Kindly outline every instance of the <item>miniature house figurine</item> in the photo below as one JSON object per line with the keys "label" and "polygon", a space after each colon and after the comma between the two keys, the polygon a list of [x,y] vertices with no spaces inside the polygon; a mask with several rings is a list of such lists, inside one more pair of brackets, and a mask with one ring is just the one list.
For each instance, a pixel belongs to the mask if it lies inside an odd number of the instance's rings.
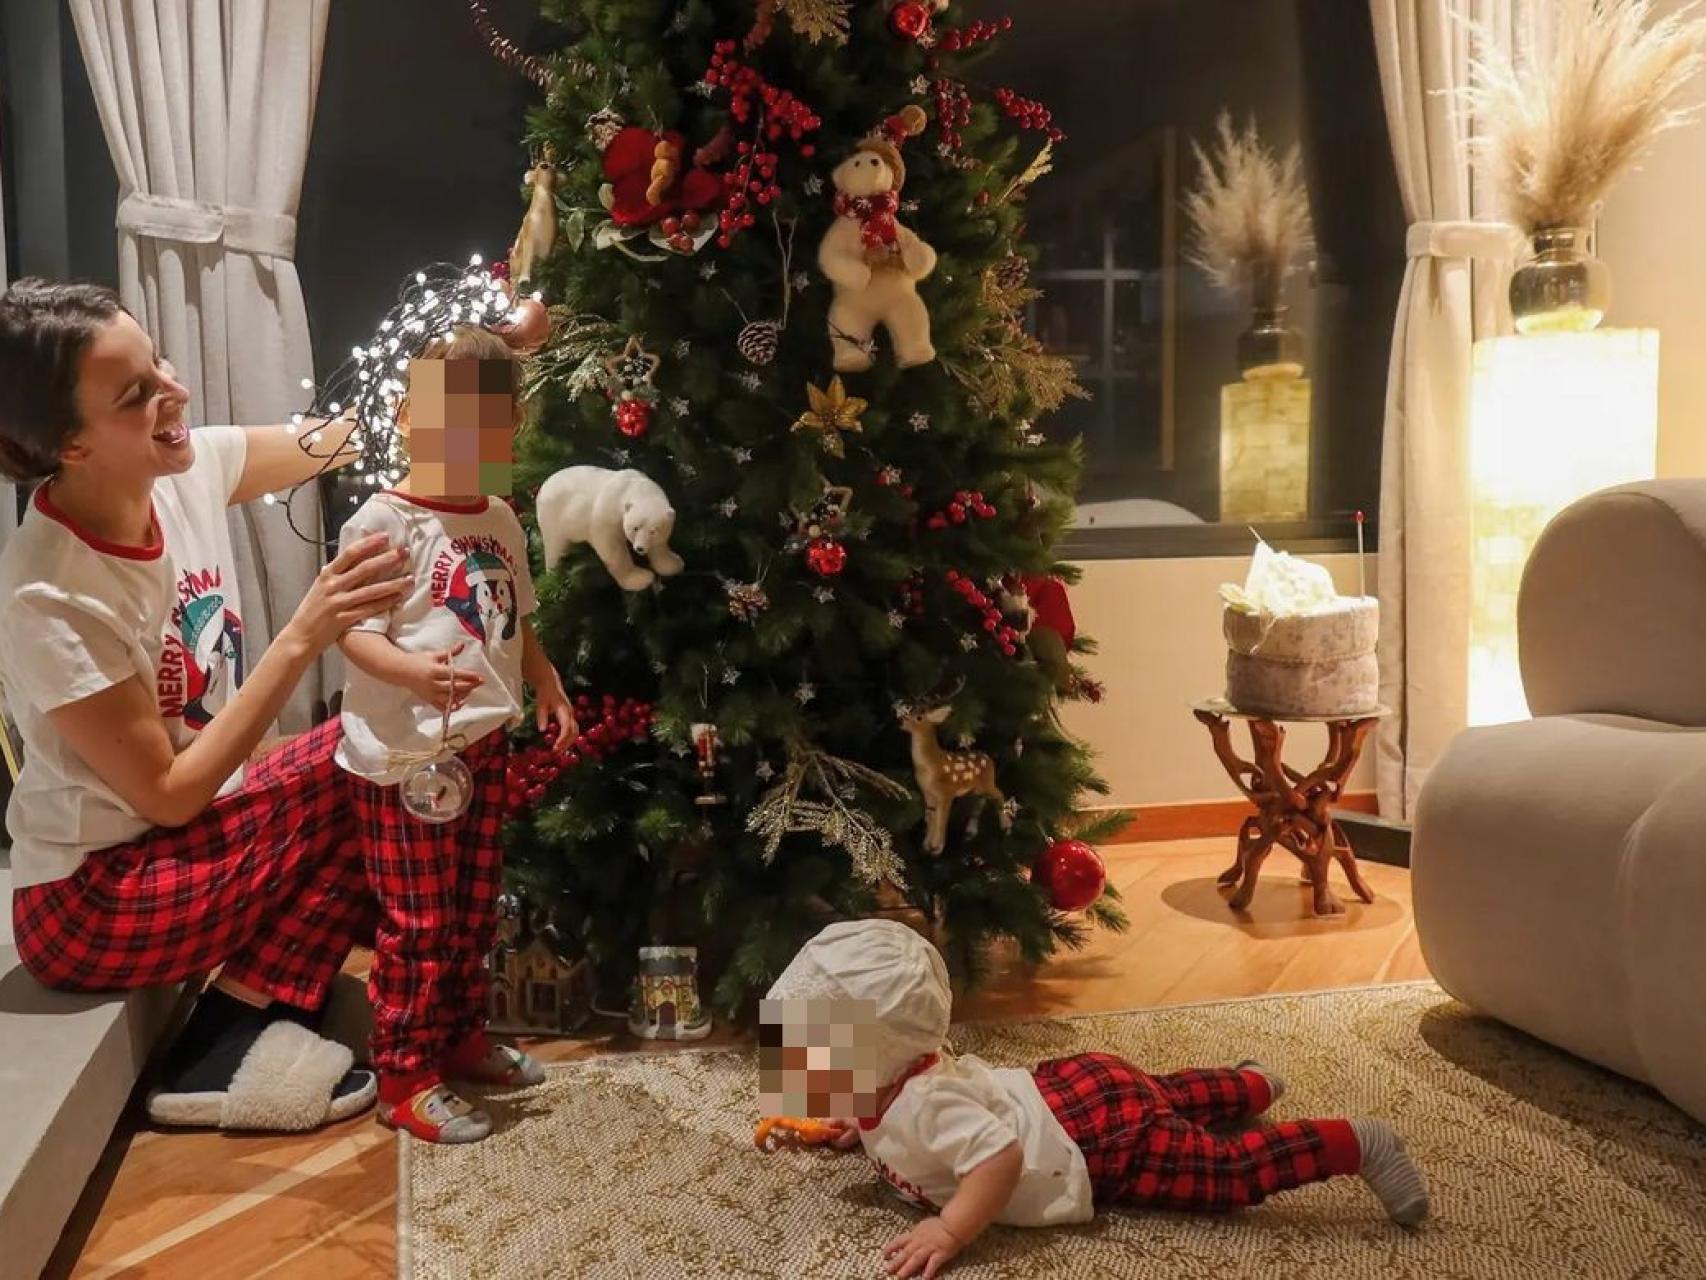
{"label": "miniature house figurine", "polygon": [[529,1035],[567,1035],[581,1028],[590,1017],[593,982],[590,961],[566,957],[560,935],[542,911],[529,912],[523,900],[507,893],[499,899],[499,937],[486,961],[491,977],[489,1000],[490,1029],[503,1033]]}

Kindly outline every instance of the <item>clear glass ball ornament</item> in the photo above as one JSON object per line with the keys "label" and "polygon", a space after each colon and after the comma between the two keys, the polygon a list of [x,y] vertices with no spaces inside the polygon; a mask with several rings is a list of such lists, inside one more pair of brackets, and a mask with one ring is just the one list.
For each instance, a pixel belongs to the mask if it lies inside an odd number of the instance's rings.
{"label": "clear glass ball ornament", "polygon": [[468,809],[473,793],[473,777],[466,765],[457,757],[449,756],[413,767],[399,784],[401,801],[406,811],[419,820],[435,824],[447,824],[461,817]]}

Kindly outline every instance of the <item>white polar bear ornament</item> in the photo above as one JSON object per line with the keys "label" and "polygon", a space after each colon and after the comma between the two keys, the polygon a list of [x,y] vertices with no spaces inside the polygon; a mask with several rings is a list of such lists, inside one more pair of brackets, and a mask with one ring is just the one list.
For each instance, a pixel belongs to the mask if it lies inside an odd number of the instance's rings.
{"label": "white polar bear ornament", "polygon": [[923,113],[914,106],[884,126],[886,133],[867,138],[833,172],[837,216],[819,246],[818,264],[835,289],[828,319],[836,372],[855,374],[874,365],[872,336],[879,324],[888,331],[898,367],[908,368],[935,360],[929,311],[916,289],[935,269],[938,256],[931,246],[894,218],[906,173],[895,140],[916,133],[923,125]]}
{"label": "white polar bear ornament", "polygon": [[[652,585],[656,577],[677,575],[685,566],[669,545],[676,515],[663,489],[643,473],[631,469],[618,471],[581,465],[556,472],[543,483],[534,501],[547,569],[552,569],[571,544],[589,543],[618,585],[628,591],[641,591]],[[651,568],[636,564],[634,554],[645,556]]]}

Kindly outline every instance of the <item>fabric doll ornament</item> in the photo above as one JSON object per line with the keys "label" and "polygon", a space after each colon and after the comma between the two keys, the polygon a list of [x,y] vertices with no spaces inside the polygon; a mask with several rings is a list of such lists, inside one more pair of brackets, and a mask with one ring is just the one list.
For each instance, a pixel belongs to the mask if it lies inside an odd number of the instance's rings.
{"label": "fabric doll ornament", "polygon": [[896,219],[906,174],[899,144],[923,130],[926,118],[922,109],[913,104],[888,120],[833,171],[836,218],[820,244],[818,265],[835,289],[828,319],[836,372],[866,372],[874,363],[872,335],[879,324],[888,330],[898,366],[905,368],[929,363],[936,358],[928,310],[916,287],[935,270],[938,255],[930,245]]}
{"label": "fabric doll ornament", "polygon": [[[618,471],[579,465],[556,472],[541,485],[535,500],[536,515],[542,538],[546,569],[552,569],[571,544],[586,543],[593,548],[617,584],[627,591],[643,591],[659,577],[675,576],[686,566],[668,545],[677,517],[663,489],[643,473],[631,469]],[[637,565],[633,557],[635,553],[646,557],[650,568]]]}

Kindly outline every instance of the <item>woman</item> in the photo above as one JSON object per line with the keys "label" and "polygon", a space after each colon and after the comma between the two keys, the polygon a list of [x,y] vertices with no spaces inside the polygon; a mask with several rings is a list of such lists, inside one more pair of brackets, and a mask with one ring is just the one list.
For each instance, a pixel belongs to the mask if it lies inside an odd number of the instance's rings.
{"label": "woman", "polygon": [[[220,969],[174,1046],[148,1110],[157,1123],[297,1130],[364,1111],[376,1094],[371,1073],[350,1070],[350,1053],[312,1031],[354,939],[372,927],[362,859],[333,753],[340,735],[336,719],[246,766],[294,686],[323,650],[357,622],[388,609],[403,595],[402,552],[377,537],[352,546],[327,566],[258,661],[247,653],[225,507],[299,484],[321,468],[286,427],[187,429],[187,391],[113,293],[93,286],[21,281],[0,298],[0,471],[17,482],[40,482],[0,561],[0,682],[19,722],[26,759],[9,807],[16,943],[23,963],[45,986],[98,992],[173,982]],[[327,442],[341,451],[350,426],[326,425]]]}

